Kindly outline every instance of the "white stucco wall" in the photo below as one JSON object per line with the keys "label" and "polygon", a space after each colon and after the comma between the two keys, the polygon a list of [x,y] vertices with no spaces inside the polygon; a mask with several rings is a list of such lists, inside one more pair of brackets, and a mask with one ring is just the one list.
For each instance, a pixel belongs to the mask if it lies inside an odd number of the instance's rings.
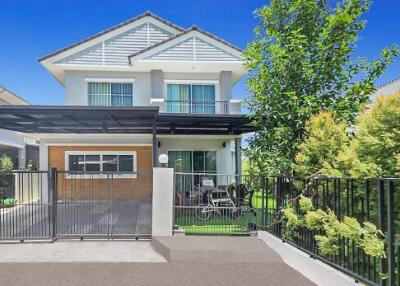
{"label": "white stucco wall", "polygon": [[133,104],[136,106],[145,106],[150,105],[151,91],[151,86],[150,73],[122,72],[111,71],[107,72],[85,71],[66,71],[65,76],[65,103],[68,105],[88,105],[88,86],[86,78],[121,78],[134,79],[133,86]]}
{"label": "white stucco wall", "polygon": [[[206,83],[209,81],[213,81],[216,87],[216,93],[215,97],[217,101],[229,101],[232,97],[232,84],[230,78],[230,72],[214,73],[173,73],[171,72],[165,73],[160,70],[156,77],[154,71],[152,76],[151,72],[137,72],[97,71],[65,71],[65,103],[68,105],[88,105],[88,83],[87,78],[103,78],[107,79],[114,78],[134,79],[133,86],[133,104],[136,106],[146,106],[151,105],[151,98],[166,98],[166,85],[165,80],[183,80],[189,82],[192,80],[197,83],[203,81]],[[232,113],[238,113],[234,109]],[[159,95],[161,89],[162,96]],[[154,89],[154,95],[152,91]]]}
{"label": "white stucco wall", "polygon": [[173,220],[173,198],[174,194],[173,187],[173,169],[169,168],[153,168],[153,183],[152,206],[152,236],[172,236]]}

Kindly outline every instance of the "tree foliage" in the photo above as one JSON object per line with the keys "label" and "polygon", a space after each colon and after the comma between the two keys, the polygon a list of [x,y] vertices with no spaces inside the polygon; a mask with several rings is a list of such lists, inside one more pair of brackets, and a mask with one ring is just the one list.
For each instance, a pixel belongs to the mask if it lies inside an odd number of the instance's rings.
{"label": "tree foliage", "polygon": [[362,226],[354,217],[345,216],[341,222],[337,217],[334,212],[330,210],[314,209],[311,198],[307,197],[302,194],[298,198],[299,207],[297,212],[292,203],[282,210],[283,230],[284,237],[288,239],[292,239],[296,237],[300,228],[304,228],[310,231],[317,231],[318,234],[314,236],[320,253],[325,256],[338,255],[340,248],[339,239],[344,238],[363,249],[366,254],[374,257],[383,258],[386,256],[385,249],[385,244],[382,231],[377,228],[374,224],[367,221],[364,221]]}
{"label": "tree foliage", "polygon": [[338,154],[343,145],[347,144],[349,140],[346,130],[346,124],[342,122],[340,123],[336,123],[331,112],[323,112],[311,117],[307,123],[305,129],[307,135],[304,140],[304,142],[299,145],[299,150],[295,158],[294,169],[297,175],[307,177],[316,173],[326,174],[331,168],[331,164],[335,161]]}
{"label": "tree foliage", "polygon": [[337,175],[346,175],[356,177],[396,177],[400,176],[400,93],[389,96],[378,97],[370,108],[360,115],[355,135],[350,143],[342,148],[338,154],[336,162],[333,167]]}
{"label": "tree foliage", "polygon": [[260,22],[255,30],[255,39],[249,43],[245,51],[246,65],[249,71],[248,87],[252,95],[247,101],[251,117],[258,131],[249,141],[248,157],[262,170],[268,174],[291,173],[293,160],[305,133],[305,122],[313,115],[317,114],[320,110],[331,111],[337,119],[352,124],[361,107],[367,103],[369,94],[374,91],[374,81],[382,74],[398,52],[396,47],[384,49],[376,60],[368,61],[363,58],[354,61],[353,56],[358,32],[364,29],[365,23],[360,17],[369,9],[369,0],[344,0],[335,7],[330,7],[326,0],[271,0],[270,5],[262,7],[255,12]]}
{"label": "tree foliage", "polygon": [[359,115],[354,133],[351,137],[347,137],[346,125],[342,123],[335,123],[331,113],[324,112],[311,118],[306,126],[307,136],[299,147],[299,151],[296,156],[294,167],[297,173],[303,176],[309,176],[316,173],[332,176],[349,176],[358,178],[373,177],[400,177],[400,93],[394,95],[378,97],[371,106]]}

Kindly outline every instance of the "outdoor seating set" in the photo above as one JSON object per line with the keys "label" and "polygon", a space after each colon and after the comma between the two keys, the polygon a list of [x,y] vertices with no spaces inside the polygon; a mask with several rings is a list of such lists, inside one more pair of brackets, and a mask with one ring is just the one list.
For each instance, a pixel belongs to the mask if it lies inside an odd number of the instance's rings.
{"label": "outdoor seating set", "polygon": [[239,183],[232,183],[228,185],[215,185],[215,180],[209,176],[205,176],[200,179],[198,184],[193,184],[181,190],[176,192],[176,200],[175,205],[180,206],[186,206],[192,208],[197,219],[202,221],[210,219],[216,215],[221,216],[228,216],[232,218],[240,218],[245,213],[250,212],[255,214],[252,203],[252,199],[254,194],[254,190],[249,190],[245,184]]}

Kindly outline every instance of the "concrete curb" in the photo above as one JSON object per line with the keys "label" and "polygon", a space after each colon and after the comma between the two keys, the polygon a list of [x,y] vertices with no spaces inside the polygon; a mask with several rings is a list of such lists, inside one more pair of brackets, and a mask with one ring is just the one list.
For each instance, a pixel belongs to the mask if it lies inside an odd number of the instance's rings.
{"label": "concrete curb", "polygon": [[279,239],[272,235],[264,231],[259,231],[258,234],[259,238],[279,254],[285,263],[302,274],[307,278],[318,285],[331,286],[345,286],[364,285],[356,282],[354,279],[318,260],[310,258],[307,254],[292,246],[286,243],[284,243]]}

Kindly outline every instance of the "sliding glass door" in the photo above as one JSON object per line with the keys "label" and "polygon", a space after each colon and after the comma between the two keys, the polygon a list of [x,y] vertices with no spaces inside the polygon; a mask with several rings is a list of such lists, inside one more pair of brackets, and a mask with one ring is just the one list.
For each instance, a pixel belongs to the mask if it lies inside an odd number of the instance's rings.
{"label": "sliding glass door", "polygon": [[167,112],[180,113],[187,113],[210,114],[215,114],[215,85],[191,84],[167,84],[167,104],[166,106]]}
{"label": "sliding glass door", "polygon": [[167,112],[178,113],[190,113],[191,86],[189,85],[177,84],[168,84],[167,89]]}
{"label": "sliding glass door", "polygon": [[[195,186],[200,186],[202,178],[212,178],[216,184],[215,175],[211,175],[217,173],[216,162],[216,151],[169,151],[168,154],[169,160],[168,164],[170,168],[174,168],[174,171],[178,173],[186,173],[186,175],[181,175],[177,176],[178,180],[176,182],[176,188],[182,192],[191,192]],[[198,174],[210,174],[211,176],[205,175],[195,175]]]}

